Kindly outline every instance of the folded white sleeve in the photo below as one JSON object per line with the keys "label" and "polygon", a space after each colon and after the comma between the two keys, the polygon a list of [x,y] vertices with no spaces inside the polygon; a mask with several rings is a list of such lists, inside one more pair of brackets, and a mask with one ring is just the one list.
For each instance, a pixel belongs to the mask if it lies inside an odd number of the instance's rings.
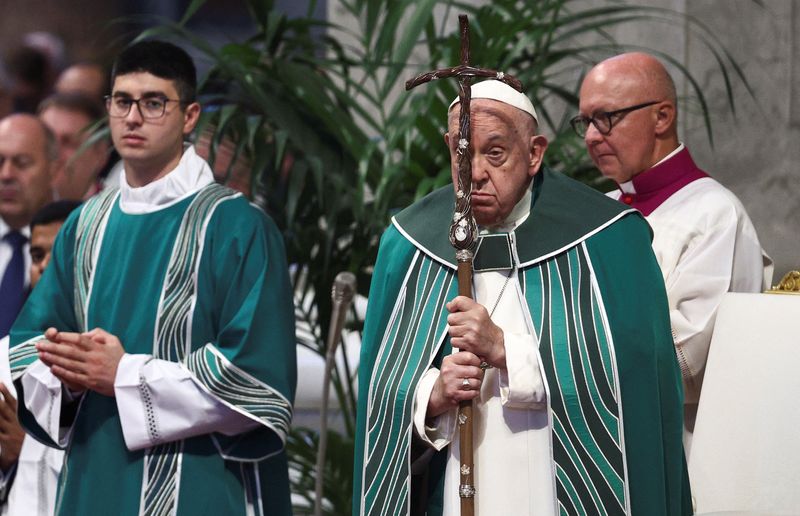
{"label": "folded white sleeve", "polygon": [[507,408],[524,409],[543,409],[547,408],[546,391],[544,385],[539,356],[538,347],[533,336],[529,334],[517,334],[505,332],[504,337],[507,369],[498,371],[498,376],[502,405]]}
{"label": "folded white sleeve", "polygon": [[424,443],[437,450],[441,450],[451,442],[455,434],[458,408],[456,407],[438,416],[428,419],[426,417],[428,403],[435,383],[439,376],[440,372],[437,368],[430,368],[419,381],[414,399],[412,411],[415,432]]}
{"label": "folded white sleeve", "polygon": [[62,400],[62,382],[54,376],[46,365],[37,359],[33,364],[28,367],[21,378],[23,389],[25,405],[43,431],[47,433],[53,441],[61,447],[65,447],[68,442],[72,427],[66,428],[60,428],[60,424]]}
{"label": "folded white sleeve", "polygon": [[125,354],[119,364],[114,386],[115,396],[126,446],[131,451],[194,436],[217,432],[227,435],[235,435],[258,427],[260,422],[233,409],[205,390],[187,369],[180,364],[154,358],[150,355],[134,354]]}

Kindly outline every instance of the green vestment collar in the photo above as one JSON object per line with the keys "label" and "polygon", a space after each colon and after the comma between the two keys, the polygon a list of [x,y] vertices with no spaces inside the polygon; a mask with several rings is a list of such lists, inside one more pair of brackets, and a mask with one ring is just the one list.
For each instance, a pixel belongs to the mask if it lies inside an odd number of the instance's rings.
{"label": "green vestment collar", "polygon": [[[510,234],[479,236],[475,262],[475,270],[494,270],[528,266],[555,255],[586,239],[626,214],[635,210],[561,174],[544,167],[533,179],[530,214],[525,221]],[[399,231],[418,248],[441,263],[451,268],[456,268],[455,254],[448,237],[455,199],[452,186],[446,186],[435,191],[393,217],[393,222]]]}

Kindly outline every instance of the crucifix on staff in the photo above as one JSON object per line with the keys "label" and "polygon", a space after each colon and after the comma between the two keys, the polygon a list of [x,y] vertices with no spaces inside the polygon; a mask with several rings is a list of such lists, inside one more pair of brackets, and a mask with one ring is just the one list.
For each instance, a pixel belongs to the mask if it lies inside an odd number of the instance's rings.
{"label": "crucifix on staff", "polygon": [[[492,516],[496,515],[531,516],[564,514],[657,515],[689,514],[691,507],[681,444],[681,384],[672,342],[663,280],[652,252],[649,228],[641,213],[542,165],[548,142],[540,133],[536,110],[517,82],[504,73],[470,66],[466,18],[461,17],[461,65],[426,73],[406,84],[409,88],[436,78],[458,78],[460,95],[449,105],[445,141],[449,150],[453,183],[431,193],[395,215],[382,238],[372,283],[362,350],[354,499],[357,515]],[[604,111],[580,113],[587,122],[587,138],[600,139],[593,124],[602,122]],[[626,117],[617,117],[613,131],[625,127]]]}
{"label": "crucifix on staff", "polygon": [[[477,227],[472,208],[472,171],[470,145],[470,120],[471,80],[475,77],[491,77],[510,85],[518,91],[522,91],[522,83],[512,76],[493,70],[474,67],[470,65],[470,48],[468,19],[466,15],[460,15],[461,62],[459,66],[428,72],[406,81],[407,90],[436,79],[458,78],[460,111],[459,120],[459,136],[457,145],[458,167],[455,208],[449,234],[450,242],[455,249],[458,266],[458,295],[471,299],[473,287],[472,282],[474,249],[477,235]],[[459,495],[461,499],[461,515],[472,516],[474,512],[474,498],[475,492],[474,481],[472,400],[466,400],[459,403],[460,470],[461,480],[459,487]],[[469,388],[469,380],[465,377],[462,382],[464,388]],[[489,364],[482,360],[480,366],[484,371]]]}

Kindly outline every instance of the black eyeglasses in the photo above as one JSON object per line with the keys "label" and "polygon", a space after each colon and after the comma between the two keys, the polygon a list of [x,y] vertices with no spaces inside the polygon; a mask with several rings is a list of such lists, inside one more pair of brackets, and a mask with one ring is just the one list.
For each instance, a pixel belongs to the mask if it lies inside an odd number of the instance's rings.
{"label": "black eyeglasses", "polygon": [[659,103],[661,101],[651,101],[612,111],[595,113],[590,117],[579,115],[570,120],[570,124],[575,132],[581,137],[585,136],[590,124],[593,124],[600,133],[607,136],[611,131],[614,125],[623,118],[625,114]]}
{"label": "black eyeglasses", "polygon": [[157,119],[164,116],[168,102],[185,103],[183,101],[159,96],[149,97],[144,97],[137,99],[121,96],[106,96],[105,99],[107,111],[110,117],[121,118],[125,117],[130,113],[131,107],[135,104],[142,118],[147,119]]}

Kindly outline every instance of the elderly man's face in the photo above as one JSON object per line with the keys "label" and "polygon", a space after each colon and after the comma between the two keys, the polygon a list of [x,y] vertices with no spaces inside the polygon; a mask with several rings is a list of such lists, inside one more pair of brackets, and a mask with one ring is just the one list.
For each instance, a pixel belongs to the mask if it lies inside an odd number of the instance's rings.
{"label": "elderly man's face", "polygon": [[[593,124],[589,125],[584,140],[591,159],[604,176],[618,183],[623,183],[631,180],[636,175],[652,166],[656,140],[655,127],[657,119],[656,112],[658,105],[643,108],[613,118],[613,127],[608,135],[601,134]],[[659,101],[664,99],[642,97],[643,93],[631,78],[616,76],[604,73],[594,73],[587,76],[580,90],[579,111],[581,115],[589,117],[602,112],[609,112],[652,101]]]}
{"label": "elderly man's face", "polygon": [[[472,163],[472,205],[475,218],[478,224],[484,226],[496,225],[504,221],[525,193],[531,179],[540,169],[547,142],[542,135],[535,136],[535,126],[529,115],[505,103],[487,99],[475,99],[471,101]],[[457,182],[458,166],[458,144],[459,140],[458,121],[459,106],[455,106],[450,115],[448,133],[444,136],[451,154],[451,168],[454,186]]]}
{"label": "elderly man's face", "polygon": [[14,115],[0,121],[0,215],[11,227],[18,228],[27,225],[36,211],[51,199],[52,195],[50,182],[53,162],[47,157],[46,140],[45,134],[40,124],[34,117],[27,115]]}

